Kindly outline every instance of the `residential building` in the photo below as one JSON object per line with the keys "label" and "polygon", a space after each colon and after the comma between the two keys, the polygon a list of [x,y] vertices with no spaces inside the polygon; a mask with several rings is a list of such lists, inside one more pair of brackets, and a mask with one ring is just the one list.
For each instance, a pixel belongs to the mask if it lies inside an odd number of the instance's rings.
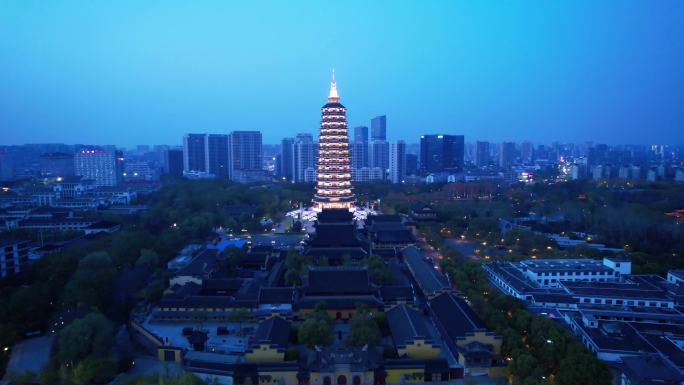
{"label": "residential building", "polygon": [[293,145],[293,161],[294,181],[299,182],[311,183],[315,182],[316,158],[317,150],[318,150],[311,134],[298,134],[295,139]]}
{"label": "residential building", "polygon": [[502,168],[510,168],[515,162],[515,143],[511,142],[502,142],[499,157],[499,166]]}
{"label": "residential building", "polygon": [[390,143],[389,154],[389,178],[392,183],[402,183],[406,174],[406,145],[404,141],[395,141]]}
{"label": "residential building", "polygon": [[230,148],[231,154],[230,161],[231,165],[230,170],[232,180],[245,183],[266,179],[266,174],[262,166],[263,159],[262,138],[261,132],[257,131],[233,131],[230,135]]}
{"label": "residential building", "polygon": [[168,149],[163,151],[163,172],[168,175],[177,178],[183,177],[184,162],[183,149]]}
{"label": "residential building", "polygon": [[185,173],[194,172],[207,172],[206,163],[206,147],[205,142],[206,138],[206,134],[186,134],[183,139],[184,168],[183,169]]}
{"label": "residential building", "polygon": [[478,167],[484,167],[490,165],[490,153],[489,142],[483,141],[477,141],[475,144],[474,150],[473,163]]}

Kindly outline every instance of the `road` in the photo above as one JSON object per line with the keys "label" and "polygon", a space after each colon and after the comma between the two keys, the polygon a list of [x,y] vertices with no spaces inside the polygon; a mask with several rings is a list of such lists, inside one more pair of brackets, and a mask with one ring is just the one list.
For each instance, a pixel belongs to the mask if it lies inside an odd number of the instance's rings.
{"label": "road", "polygon": [[475,251],[483,248],[481,244],[476,242],[472,242],[466,241],[459,239],[453,238],[449,238],[444,240],[448,247],[454,249],[458,251],[467,258],[478,259],[479,257]]}

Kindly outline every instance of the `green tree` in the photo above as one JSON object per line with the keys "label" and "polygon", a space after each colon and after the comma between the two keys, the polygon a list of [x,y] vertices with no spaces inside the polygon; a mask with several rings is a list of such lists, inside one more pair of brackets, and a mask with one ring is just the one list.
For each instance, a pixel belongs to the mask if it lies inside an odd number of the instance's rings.
{"label": "green tree", "polygon": [[96,307],[103,309],[109,301],[109,295],[111,291],[111,287],[116,276],[117,271],[108,253],[104,252],[97,252],[86,255],[79,263],[76,272],[65,288],[65,303],[85,308]]}
{"label": "green tree", "polygon": [[389,266],[385,263],[384,259],[380,256],[373,254],[367,258],[364,262],[368,267],[371,278],[375,283],[383,285],[387,285],[392,283],[394,279],[392,272]]}
{"label": "green tree", "polygon": [[141,266],[146,265],[153,268],[157,267],[159,265],[160,261],[159,255],[153,250],[149,249],[140,249],[140,255],[136,261],[135,266]]}
{"label": "green tree", "polygon": [[351,328],[345,339],[345,343],[350,346],[360,347],[366,345],[372,346],[378,344],[382,336],[378,324],[373,315],[365,306],[358,306],[351,321]]}
{"label": "green tree", "polygon": [[113,342],[113,338],[114,328],[112,323],[100,313],[90,313],[84,317],[73,321],[59,332],[57,343],[57,357],[60,362],[72,364],[90,355],[97,357],[103,357],[109,350]]}
{"label": "green tree", "polygon": [[59,374],[55,367],[47,363],[42,369],[39,375],[39,385],[54,385],[58,383],[59,379]]}
{"label": "green tree", "polygon": [[332,335],[332,330],[329,324],[325,321],[318,318],[312,317],[306,319],[300,326],[298,330],[298,339],[300,343],[311,349],[317,346],[326,346],[332,344],[333,340]]}

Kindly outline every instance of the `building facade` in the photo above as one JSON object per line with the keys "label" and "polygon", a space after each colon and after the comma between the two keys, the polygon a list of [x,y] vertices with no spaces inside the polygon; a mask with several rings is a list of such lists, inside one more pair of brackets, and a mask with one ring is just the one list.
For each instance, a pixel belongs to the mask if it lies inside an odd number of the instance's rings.
{"label": "building facade", "polygon": [[315,182],[316,157],[317,147],[311,134],[298,134],[294,140],[293,149],[293,167],[294,181],[299,182],[311,183]]}
{"label": "building facade", "polygon": [[459,172],[463,170],[464,156],[464,139],[463,135],[446,135],[438,134],[436,135],[422,135],[420,142],[420,167],[423,172],[431,173],[448,171]]}
{"label": "building facade", "polygon": [[368,150],[369,163],[369,167],[374,168],[378,168],[383,170],[383,179],[385,179],[385,175],[389,167],[389,144],[386,140],[372,140],[369,145]]}
{"label": "building facade", "polygon": [[186,172],[207,172],[206,165],[206,149],[205,142],[206,134],[186,134],[183,139],[183,149],[184,163],[183,170]]}
{"label": "building facade", "polygon": [[283,138],[281,142],[281,148],[280,159],[278,165],[278,176],[288,181],[294,181],[294,173],[293,169],[294,155],[293,156],[294,148],[294,138]]}
{"label": "building facade", "polygon": [[40,156],[40,171],[42,176],[59,177],[74,176],[74,155],[66,153],[45,153]]}
{"label": "building facade", "polygon": [[477,141],[475,144],[473,158],[473,163],[478,167],[484,167],[489,165],[490,161],[490,149],[489,142],[483,141]]}
{"label": "building facade", "polygon": [[401,141],[395,141],[390,143],[389,156],[389,178],[392,183],[402,183],[406,174],[406,146],[405,142],[400,140]]}
{"label": "building facade", "polygon": [[509,168],[514,165],[515,159],[515,143],[511,142],[503,142],[501,145],[501,149],[499,153],[499,166],[503,168]]}
{"label": "building facade", "polygon": [[265,179],[265,173],[262,166],[263,157],[262,136],[260,131],[233,131],[230,135],[230,148],[232,155],[230,158],[231,166],[231,179],[240,182],[250,182]]}
{"label": "building facade", "polygon": [[230,157],[229,139],[228,135],[222,134],[207,134],[205,142],[205,156],[206,170],[218,178],[224,179],[228,179],[230,175],[229,161]]}
{"label": "building facade", "polygon": [[377,116],[371,120],[371,140],[378,140],[385,141],[387,140],[386,133],[386,115],[380,115],[382,116]]}
{"label": "building facade", "polygon": [[184,164],[183,149],[166,149],[163,154],[163,172],[168,175],[173,177],[178,178],[183,176],[183,162]]}
{"label": "building facade", "polygon": [[100,147],[84,147],[77,152],[74,157],[74,166],[75,174],[85,179],[89,179],[94,181],[96,186],[115,186],[122,182],[123,174],[123,156],[121,152],[116,150],[104,149]]}

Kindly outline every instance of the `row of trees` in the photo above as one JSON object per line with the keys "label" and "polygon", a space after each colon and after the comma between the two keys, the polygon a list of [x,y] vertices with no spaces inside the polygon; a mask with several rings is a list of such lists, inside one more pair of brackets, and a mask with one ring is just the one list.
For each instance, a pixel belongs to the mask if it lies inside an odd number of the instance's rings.
{"label": "row of trees", "polygon": [[442,271],[449,276],[453,285],[467,297],[473,309],[485,322],[489,328],[503,337],[502,353],[509,361],[508,367],[515,384],[529,385],[546,383],[551,380],[563,385],[568,384],[606,385],[611,383],[611,375],[608,366],[598,359],[565,330],[549,319],[531,314],[525,308],[523,303],[512,297],[506,295],[490,284],[480,262],[461,258],[444,258],[440,264]]}

